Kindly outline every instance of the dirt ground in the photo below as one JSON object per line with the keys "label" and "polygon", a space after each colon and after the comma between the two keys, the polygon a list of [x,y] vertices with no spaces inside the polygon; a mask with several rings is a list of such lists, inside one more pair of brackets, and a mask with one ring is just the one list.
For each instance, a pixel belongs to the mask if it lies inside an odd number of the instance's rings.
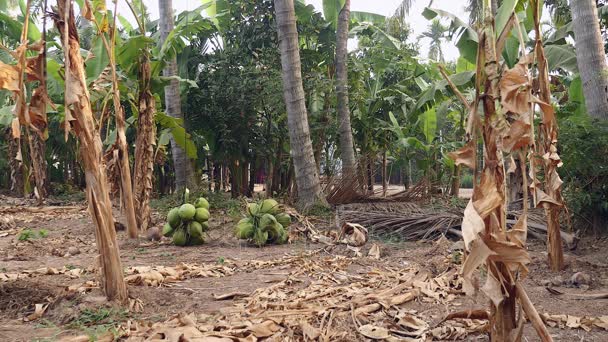
{"label": "dirt ground", "polygon": [[[129,321],[163,322],[180,313],[213,315],[238,310],[238,300],[216,300],[214,295],[230,293],[249,293],[284,281],[302,264],[278,261],[290,256],[298,256],[306,260],[317,261],[338,255],[347,257],[350,265],[339,271],[352,278],[377,270],[394,270],[415,267],[435,276],[459,268],[453,242],[408,242],[370,241],[364,248],[363,257],[345,248],[329,248],[298,239],[287,245],[256,248],[232,237],[234,220],[222,213],[211,211],[209,240],[204,246],[175,247],[167,240],[149,242],[144,238],[129,240],[124,231],[117,232],[123,267],[160,266],[175,267],[182,264],[203,266],[211,276],[192,276],[160,286],[129,285],[129,293],[134,306],[129,311],[106,302],[99,288],[95,271],[96,251],[93,226],[81,202],[67,208],[31,213],[17,202],[0,203],[0,215],[16,219],[16,226],[0,228],[0,341],[53,341],[83,333],[93,339]],[[583,300],[551,294],[544,288],[548,285],[563,292],[582,294],[608,292],[608,243],[606,239],[584,238],[575,250],[566,252],[567,269],[557,274],[549,271],[545,262],[546,256],[544,243],[532,240],[528,243],[532,259],[529,276],[522,282],[539,313],[595,317],[608,315],[608,299]],[[435,326],[450,312],[471,309],[484,309],[489,306],[485,297],[470,298],[459,293],[449,304],[416,299],[401,305],[399,309],[419,313],[433,321],[428,323]],[[608,331],[597,327],[588,330],[567,328],[563,326],[548,327],[555,341],[608,341]],[[524,341],[537,341],[538,337],[529,323],[524,328]],[[373,242],[380,247],[381,259],[365,257]],[[456,340],[487,341],[487,335],[478,333]],[[49,304],[41,318],[34,315],[36,304]],[[30,229],[34,236],[24,241],[18,241],[24,229]],[[572,284],[571,279],[576,272],[583,272],[581,284]],[[330,220],[316,227],[322,230],[334,229]],[[156,214],[155,225],[160,226],[163,220]],[[367,340],[361,335],[356,335],[355,340]],[[24,277],[18,280],[8,279],[12,276]]]}

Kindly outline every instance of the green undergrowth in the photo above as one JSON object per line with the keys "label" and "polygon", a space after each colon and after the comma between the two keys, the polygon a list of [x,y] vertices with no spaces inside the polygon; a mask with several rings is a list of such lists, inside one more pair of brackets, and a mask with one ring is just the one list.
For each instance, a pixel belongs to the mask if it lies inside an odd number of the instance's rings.
{"label": "green undergrowth", "polygon": [[[200,197],[204,197],[210,202],[210,211],[224,211],[228,216],[235,217],[239,216],[242,199],[232,199],[229,193],[221,193],[209,192],[208,190],[194,189],[190,189],[189,197],[191,200]],[[183,202],[183,193],[176,193],[168,195],[152,199],[150,203],[152,208],[164,214],[168,213],[169,210],[182,204]]]}
{"label": "green undergrowth", "polygon": [[123,309],[111,307],[100,307],[98,308],[87,308],[80,311],[79,315],[67,325],[68,328],[78,330],[88,335],[90,341],[96,341],[101,336],[109,332],[116,336],[117,336],[119,326],[129,318],[129,312]]}

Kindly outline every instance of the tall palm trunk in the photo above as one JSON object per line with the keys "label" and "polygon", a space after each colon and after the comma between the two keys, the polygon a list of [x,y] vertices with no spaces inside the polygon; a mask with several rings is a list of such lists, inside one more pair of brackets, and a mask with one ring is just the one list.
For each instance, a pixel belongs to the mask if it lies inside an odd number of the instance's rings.
{"label": "tall palm trunk", "polygon": [[275,7],[279,42],[280,46],[284,97],[287,109],[290,141],[293,157],[298,195],[298,207],[305,209],[316,203],[326,204],[326,202],[321,190],[319,175],[314,158],[310,134],[301,73],[301,64],[299,50],[299,43],[297,31],[294,4],[293,0],[275,0]]}
{"label": "tall palm trunk", "polygon": [[570,0],[570,6],[574,25],[576,52],[578,66],[581,77],[587,110],[592,117],[602,119],[608,119],[608,67],[601,34],[596,4],[596,0]]}
{"label": "tall palm trunk", "polygon": [[149,56],[146,52],[142,58],[139,70],[139,111],[135,154],[134,177],[134,200],[137,223],[141,230],[147,230],[150,219],[150,208],[149,204],[153,186],[154,156],[154,149],[156,134],[156,126],[154,120],[154,116],[156,111],[155,100],[150,90],[151,68]]}
{"label": "tall palm trunk", "polygon": [[337,104],[339,124],[339,136],[341,157],[343,164],[343,174],[349,174],[355,172],[356,165],[351,124],[350,117],[348,87],[347,62],[348,57],[347,48],[350,14],[350,0],[345,0],[344,5],[340,12],[338,17],[336,37],[336,54],[335,58],[336,70],[336,82]]}
{"label": "tall palm trunk", "polygon": [[[176,191],[193,184],[194,174],[191,162],[188,158],[185,152],[176,142],[171,135],[171,149],[175,172]],[[178,80],[173,79],[165,89],[165,101],[166,111],[169,116],[179,119],[183,119],[181,104],[180,89]],[[172,0],[159,0],[159,25],[161,40],[160,44],[163,44],[167,37],[174,27],[174,22]],[[167,63],[163,71],[163,75],[168,77],[177,75],[177,63],[175,58],[171,58]]]}
{"label": "tall palm trunk", "polygon": [[117,300],[123,302],[128,299],[126,286],[123,276],[123,270],[117,243],[111,204],[105,170],[102,167],[102,142],[93,115],[85,76],[84,63],[80,50],[80,44],[73,11],[70,0],[58,0],[53,18],[60,34],[65,58],[65,69],[66,129],[73,128],[74,132],[80,141],[80,152],[86,179],[86,191],[88,207],[95,227],[96,244],[99,250],[98,262],[101,267],[102,288],[109,300]]}

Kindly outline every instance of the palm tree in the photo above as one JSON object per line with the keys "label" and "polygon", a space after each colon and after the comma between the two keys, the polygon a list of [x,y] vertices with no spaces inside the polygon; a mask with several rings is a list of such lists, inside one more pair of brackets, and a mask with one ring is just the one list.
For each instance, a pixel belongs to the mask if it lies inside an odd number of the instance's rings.
{"label": "palm tree", "polygon": [[420,38],[426,38],[430,39],[430,43],[429,47],[428,58],[432,60],[437,61],[442,63],[445,62],[444,56],[441,45],[446,36],[446,32],[447,32],[449,28],[441,23],[439,19],[434,19],[428,27],[427,30],[420,35]]}
{"label": "palm tree", "polygon": [[606,62],[606,57],[600,29],[597,8],[595,0],[570,0],[570,7],[574,26],[575,42],[577,61],[582,82],[586,105],[591,117],[603,119],[608,119],[608,66]]}
{"label": "palm tree", "polygon": [[[185,152],[175,141],[171,136],[171,150],[175,171],[176,189],[183,189],[193,183],[193,174],[192,165]],[[181,109],[181,102],[179,81],[173,78],[165,89],[165,101],[166,111],[168,115],[178,119],[183,119],[183,115]],[[160,45],[164,42],[169,34],[174,29],[174,18],[173,13],[172,0],[159,0],[159,25],[161,40]],[[166,64],[163,75],[169,77],[177,75],[177,65],[176,58],[172,57]]]}
{"label": "palm tree", "polygon": [[345,0],[344,6],[340,11],[337,22],[336,41],[336,54],[335,58],[336,70],[336,82],[337,104],[339,123],[339,130],[340,152],[343,165],[343,174],[349,174],[355,171],[356,165],[350,116],[348,88],[347,61],[348,57],[347,48],[350,14],[350,0]]}
{"label": "palm tree", "polygon": [[298,193],[298,207],[306,209],[317,203],[325,205],[325,199],[322,193],[319,178],[319,171],[316,166],[313,152],[302,81],[298,34],[296,27],[296,20],[293,0],[274,0],[279,44],[281,55],[282,74],[284,97],[287,110],[290,142],[294,163],[295,175]]}

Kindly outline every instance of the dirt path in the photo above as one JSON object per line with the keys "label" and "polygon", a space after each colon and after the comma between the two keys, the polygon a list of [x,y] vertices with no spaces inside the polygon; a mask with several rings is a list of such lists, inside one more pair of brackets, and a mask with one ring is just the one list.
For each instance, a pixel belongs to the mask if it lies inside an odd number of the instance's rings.
{"label": "dirt path", "polygon": [[[429,279],[456,274],[458,259],[450,250],[452,242],[391,243],[380,241],[369,242],[362,252],[366,253],[372,243],[377,243],[382,253],[380,260],[356,256],[345,248],[326,249],[299,239],[290,245],[253,248],[231,237],[233,222],[218,213],[212,213],[210,239],[205,246],[181,248],[173,246],[167,241],[152,243],[145,240],[129,241],[123,231],[118,234],[122,260],[128,276],[135,276],[132,267],[170,267],[174,270],[184,263],[191,267],[179,280],[160,286],[129,285],[129,291],[136,308],[142,305],[141,309],[129,311],[107,304],[96,286],[94,232],[86,212],[77,208],[43,213],[27,214],[22,211],[11,214],[17,218],[17,227],[0,232],[0,341],[59,340],[63,337],[78,334],[100,336],[128,321],[164,322],[179,313],[193,313],[197,315],[225,315],[245,308],[240,300],[215,300],[213,296],[233,292],[250,294],[256,290],[277,286],[277,293],[298,298],[300,292],[323,280],[340,287],[355,286],[371,275],[390,274],[414,270],[417,278],[423,274]],[[578,300],[563,296],[556,297],[545,290],[547,283],[562,291],[576,293],[608,292],[608,249],[604,248],[607,241],[589,240],[579,242],[579,249],[566,254],[567,269],[557,275],[548,272],[545,263],[544,245],[535,242],[530,245],[532,260],[529,276],[524,282],[529,295],[540,313],[595,317],[605,315],[608,300]],[[432,327],[450,312],[487,307],[485,297],[471,298],[458,294],[437,300],[424,295],[397,307],[425,319]],[[590,330],[551,327],[550,331],[556,341],[608,341],[608,331],[596,327]],[[351,328],[335,323],[335,340],[366,340]],[[41,318],[25,323],[23,318],[33,313],[35,304],[53,303]],[[569,281],[575,272],[583,272],[591,277],[591,281],[576,288]],[[537,340],[536,333],[526,324],[524,335],[529,342]],[[25,241],[17,240],[24,229],[31,229],[33,237]],[[464,340],[485,340],[485,335],[470,335]],[[2,279],[16,274],[27,278],[17,280]],[[34,273],[23,275],[24,270],[38,270]],[[397,284],[376,284],[392,288]],[[81,287],[82,292],[65,290]],[[324,265],[328,270],[318,270],[319,265]],[[83,284],[94,288],[84,290]],[[326,277],[339,277],[331,281]]]}

